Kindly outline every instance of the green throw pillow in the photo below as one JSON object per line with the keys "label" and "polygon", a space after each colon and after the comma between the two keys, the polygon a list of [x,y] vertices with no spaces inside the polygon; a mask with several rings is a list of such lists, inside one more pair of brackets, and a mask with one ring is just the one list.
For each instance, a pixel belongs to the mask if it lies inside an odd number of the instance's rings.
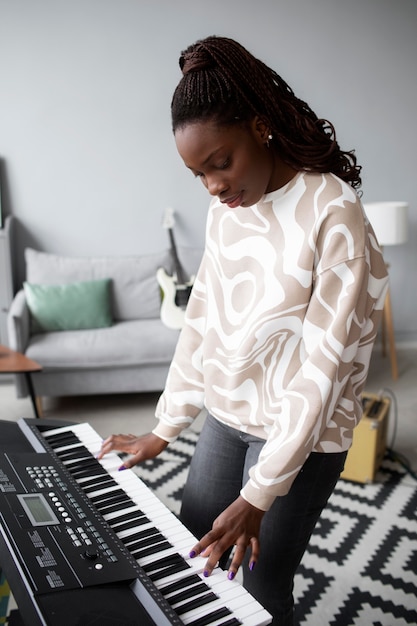
{"label": "green throw pillow", "polygon": [[112,324],[110,293],[110,279],[98,280],[57,285],[33,284],[25,282],[24,287],[25,295],[32,319],[32,332],[39,332],[88,329],[107,327]]}

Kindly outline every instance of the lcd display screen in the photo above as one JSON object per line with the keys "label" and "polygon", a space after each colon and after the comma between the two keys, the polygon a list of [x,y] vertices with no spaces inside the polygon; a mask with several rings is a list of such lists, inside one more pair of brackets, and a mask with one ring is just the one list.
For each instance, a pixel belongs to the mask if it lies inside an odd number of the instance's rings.
{"label": "lcd display screen", "polygon": [[60,523],[58,519],[42,494],[19,494],[18,497],[27,515],[34,526]]}

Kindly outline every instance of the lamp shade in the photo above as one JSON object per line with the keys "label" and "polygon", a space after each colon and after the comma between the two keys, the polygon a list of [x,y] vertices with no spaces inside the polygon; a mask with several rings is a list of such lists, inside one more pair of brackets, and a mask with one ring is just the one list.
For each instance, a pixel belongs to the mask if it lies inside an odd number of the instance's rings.
{"label": "lamp shade", "polygon": [[408,203],[404,202],[375,202],[364,204],[365,212],[374,230],[380,246],[397,245],[405,243],[408,237]]}

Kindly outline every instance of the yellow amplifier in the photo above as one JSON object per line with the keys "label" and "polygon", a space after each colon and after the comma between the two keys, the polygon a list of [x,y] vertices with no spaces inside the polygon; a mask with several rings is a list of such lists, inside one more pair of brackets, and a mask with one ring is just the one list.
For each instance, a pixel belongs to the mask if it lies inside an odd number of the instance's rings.
{"label": "yellow amplifier", "polygon": [[342,479],[363,483],[368,483],[373,481],[384,456],[386,448],[387,433],[390,402],[388,398],[378,396],[371,394],[363,393],[362,398],[364,410],[362,418],[358,425],[355,429],[353,435],[353,442],[346,459],[344,471],[341,475]]}

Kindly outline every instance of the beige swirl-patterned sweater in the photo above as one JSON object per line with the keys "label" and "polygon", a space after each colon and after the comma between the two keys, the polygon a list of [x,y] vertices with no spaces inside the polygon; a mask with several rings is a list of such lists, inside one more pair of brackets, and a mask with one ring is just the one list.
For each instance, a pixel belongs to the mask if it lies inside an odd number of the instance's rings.
{"label": "beige swirl-patterned sweater", "polygon": [[222,423],[265,439],[257,464],[251,468],[249,481],[242,488],[241,495],[259,509],[268,510],[276,496],[285,495],[311,451],[332,453],[347,450],[351,444],[353,430],[361,416],[361,397],[387,288],[386,267],[372,229],[364,215],[360,200],[352,188],[334,175],[300,172],[285,187],[264,196],[259,203],[249,208],[230,209],[215,198],[211,203],[207,220],[205,251],[187,308],[186,323],[181,332],[164,391],[157,405],[158,424],[153,432],[170,442],[205,408]]}

